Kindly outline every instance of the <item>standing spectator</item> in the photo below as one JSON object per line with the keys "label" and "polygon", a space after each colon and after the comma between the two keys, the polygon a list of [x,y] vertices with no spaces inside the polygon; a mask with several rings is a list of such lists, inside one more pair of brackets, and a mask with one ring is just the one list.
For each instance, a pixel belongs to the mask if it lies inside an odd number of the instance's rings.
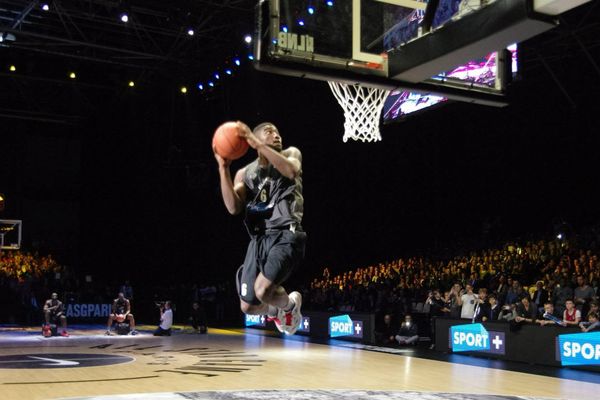
{"label": "standing spectator", "polygon": [[506,282],[506,276],[504,275],[500,275],[498,283],[498,287],[496,288],[497,298],[499,305],[504,305],[505,303],[508,290],[508,286]]}
{"label": "standing spectator", "polygon": [[192,308],[190,314],[190,320],[193,328],[195,332],[203,334],[207,332],[206,319],[206,314],[204,309],[200,305],[199,301],[193,301]]}
{"label": "standing spectator", "polygon": [[453,318],[460,318],[461,309],[460,298],[461,294],[462,296],[462,291],[461,287],[459,283],[455,283],[452,287],[449,297],[450,299],[450,316]]}
{"label": "standing spectator", "polygon": [[459,299],[459,303],[461,306],[461,318],[466,319],[472,319],[474,315],[475,308],[477,297],[473,292],[473,286],[467,283],[466,288],[466,293],[462,294]]}
{"label": "standing spectator", "polygon": [[570,299],[565,302],[565,310],[563,314],[563,322],[568,326],[578,326],[581,321],[581,311],[576,308],[573,300]]}
{"label": "standing spectator", "polygon": [[593,312],[597,314],[595,315],[600,315],[600,309],[599,304],[597,300],[594,300],[589,303],[590,308],[587,315],[586,314],[586,318],[587,320],[589,314]]}
{"label": "standing spectator", "polygon": [[[429,306],[430,326],[430,335],[432,343],[430,349],[435,347],[435,322],[437,318],[451,313],[451,309],[448,308],[445,300],[441,298],[440,292],[438,290],[434,290],[429,296],[426,302]],[[400,336],[406,336],[405,334]]]}
{"label": "standing spectator", "polygon": [[585,277],[579,274],[576,279],[577,281],[577,286],[574,291],[574,299],[577,309],[581,311],[583,314],[587,314],[587,310],[589,309],[589,303],[595,295],[593,288],[587,284]]}
{"label": "standing spectator", "polygon": [[481,287],[478,292],[478,297],[476,301],[476,304],[473,319],[474,322],[485,322],[489,320],[491,316],[490,314],[491,308],[490,304],[487,300],[487,289]]}
{"label": "standing spectator", "polygon": [[511,287],[508,289],[505,301],[505,304],[515,304],[519,302],[519,299],[522,293],[523,293],[523,289],[518,280],[514,279],[513,278]]}
{"label": "standing spectator", "polygon": [[397,335],[395,336],[395,340],[401,345],[417,345],[419,339],[417,326],[412,322],[412,318],[410,314],[406,314],[404,320],[401,325]]}
{"label": "standing spectator", "polygon": [[534,323],[536,320],[537,310],[534,304],[530,300],[529,295],[523,293],[519,302],[516,307],[516,313],[515,322],[523,322]]}
{"label": "standing spectator", "polygon": [[489,297],[488,300],[490,305],[489,318],[490,321],[497,321],[501,310],[501,307],[499,303],[496,295],[492,293]]}
{"label": "standing spectator", "polygon": [[538,312],[542,310],[549,297],[547,292],[544,288],[544,282],[542,281],[537,281],[536,284],[536,289],[533,294],[532,297],[533,302],[538,310]]}
{"label": "standing spectator", "polygon": [[559,284],[556,285],[552,298],[555,308],[558,312],[563,313],[565,309],[565,305],[568,299],[573,299],[573,290],[567,284],[566,279],[562,278]]}

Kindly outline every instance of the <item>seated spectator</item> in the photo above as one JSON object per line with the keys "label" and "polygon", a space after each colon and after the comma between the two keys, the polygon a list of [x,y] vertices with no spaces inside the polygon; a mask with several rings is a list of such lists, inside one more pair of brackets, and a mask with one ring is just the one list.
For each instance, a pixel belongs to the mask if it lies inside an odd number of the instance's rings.
{"label": "seated spectator", "polygon": [[173,313],[171,307],[171,301],[166,301],[160,308],[160,323],[158,327],[153,334],[155,336],[171,336],[171,329],[173,322]]}
{"label": "seated spectator", "polygon": [[576,309],[574,301],[569,299],[565,304],[565,310],[563,313],[563,321],[565,324],[565,326],[578,326],[581,321],[581,312],[577,309]]}
{"label": "seated spectator", "polygon": [[419,337],[417,325],[412,322],[412,318],[410,314],[406,314],[404,320],[401,325],[397,335],[395,336],[395,340],[401,345],[417,345]]}
{"label": "seated spectator", "polygon": [[491,307],[487,299],[487,289],[481,287],[478,292],[478,297],[476,301],[476,305],[474,313],[473,322],[483,322],[487,321],[490,317],[490,313]]}
{"label": "seated spectator", "polygon": [[477,297],[473,292],[473,288],[470,284],[466,284],[466,292],[459,297],[459,305],[461,305],[461,318],[466,319],[472,319],[474,315]]}
{"label": "seated spectator", "polygon": [[551,325],[555,325],[566,326],[562,319],[562,315],[556,310],[555,310],[554,306],[551,301],[547,301],[544,305],[544,310],[540,318],[536,322],[541,326]]}
{"label": "seated spectator", "polygon": [[596,315],[600,315],[600,311],[599,302],[596,300],[594,300],[589,303],[590,308],[586,316],[586,320],[588,318],[590,313],[595,313]]}
{"label": "seated spectator", "polygon": [[593,312],[591,312],[588,316],[588,321],[586,322],[581,322],[579,325],[582,331],[582,332],[599,331],[600,331],[600,322],[597,314]]}
{"label": "seated spectator", "polygon": [[392,317],[390,314],[385,314],[382,323],[377,328],[375,332],[376,343],[382,345],[388,345],[395,344],[395,336],[398,328],[394,325]]}
{"label": "seated spectator", "polygon": [[537,314],[537,310],[534,303],[530,301],[529,295],[522,293],[520,301],[516,306],[516,314],[515,321],[519,323],[524,322],[530,323],[534,323],[536,319]]}

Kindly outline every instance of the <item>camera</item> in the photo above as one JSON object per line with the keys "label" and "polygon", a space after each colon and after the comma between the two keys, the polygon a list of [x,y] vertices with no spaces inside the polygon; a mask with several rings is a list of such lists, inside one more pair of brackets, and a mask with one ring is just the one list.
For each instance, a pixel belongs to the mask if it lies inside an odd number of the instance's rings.
{"label": "camera", "polygon": [[165,302],[166,301],[155,301],[154,303],[157,308],[164,308]]}

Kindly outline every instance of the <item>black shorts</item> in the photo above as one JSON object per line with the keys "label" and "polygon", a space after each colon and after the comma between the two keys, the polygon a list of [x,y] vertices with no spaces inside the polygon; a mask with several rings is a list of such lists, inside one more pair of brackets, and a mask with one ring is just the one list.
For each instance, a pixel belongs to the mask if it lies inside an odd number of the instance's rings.
{"label": "black shorts", "polygon": [[256,297],[254,285],[259,272],[275,284],[279,285],[285,281],[291,273],[304,259],[306,233],[300,231],[282,230],[280,231],[269,231],[264,234],[252,237],[248,247],[244,263],[237,271],[236,278],[238,293],[241,299],[248,304],[257,305],[261,304],[260,300]]}

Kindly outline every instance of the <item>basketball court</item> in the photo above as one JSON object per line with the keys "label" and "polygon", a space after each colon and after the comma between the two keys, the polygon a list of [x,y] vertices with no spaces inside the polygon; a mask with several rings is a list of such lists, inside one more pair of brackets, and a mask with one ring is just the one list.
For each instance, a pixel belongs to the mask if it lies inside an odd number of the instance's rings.
{"label": "basketball court", "polygon": [[301,398],[306,399],[329,399],[348,398],[381,399],[451,398],[455,399],[508,398],[519,396],[530,398],[558,398],[597,399],[600,377],[593,373],[574,371],[569,378],[553,377],[533,366],[525,366],[526,372],[516,372],[487,360],[477,360],[466,356],[445,360],[428,359],[436,352],[420,349],[384,349],[337,341],[318,344],[301,337],[282,338],[257,330],[228,330],[210,329],[207,335],[191,334],[180,328],[172,337],[154,337],[146,331],[137,336],[104,336],[102,327],[76,326],[71,331],[71,337],[42,338],[37,329],[3,328],[0,332],[0,384],[4,399],[90,398],[163,399],[189,398],[198,399],[260,398],[265,399]]}

